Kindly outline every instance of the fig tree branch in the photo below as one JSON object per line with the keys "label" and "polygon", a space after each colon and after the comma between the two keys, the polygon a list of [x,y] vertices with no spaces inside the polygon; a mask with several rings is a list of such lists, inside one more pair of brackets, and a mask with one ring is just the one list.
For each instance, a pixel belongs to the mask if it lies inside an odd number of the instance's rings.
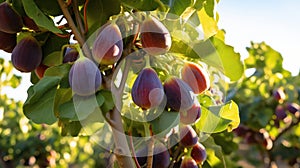
{"label": "fig tree branch", "polygon": [[81,17],[79,13],[78,4],[78,0],[73,0],[73,1],[72,5],[76,20],[78,27],[82,37],[84,37],[85,31],[82,21]]}

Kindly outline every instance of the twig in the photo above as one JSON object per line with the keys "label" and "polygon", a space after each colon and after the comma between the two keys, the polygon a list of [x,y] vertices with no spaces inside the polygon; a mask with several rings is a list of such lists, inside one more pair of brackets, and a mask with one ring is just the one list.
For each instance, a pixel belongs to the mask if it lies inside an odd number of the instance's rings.
{"label": "twig", "polygon": [[177,148],[174,154],[174,156],[171,163],[168,168],[173,168],[173,167],[175,163],[176,161],[177,163],[178,158],[180,155],[183,148],[183,146],[179,143]]}
{"label": "twig", "polygon": [[[299,117],[297,121],[292,123],[287,127],[281,131],[273,141],[273,143],[277,142],[280,137],[287,132],[296,125],[300,123],[300,119]],[[272,147],[271,151],[273,149]]]}
{"label": "twig", "polygon": [[73,0],[73,1],[72,5],[76,20],[78,26],[82,37],[84,37],[85,32],[84,27],[82,22],[81,17],[79,13],[78,4],[78,0]]}
{"label": "twig", "polygon": [[153,156],[154,142],[154,138],[151,134],[151,137],[148,145],[148,149],[147,164],[147,168],[152,168],[153,162]]}
{"label": "twig", "polygon": [[132,134],[130,130],[128,133],[130,141],[130,146],[132,154],[133,159],[134,157],[134,161],[135,163],[137,168],[141,168],[140,164],[138,162],[134,147],[133,143]]}

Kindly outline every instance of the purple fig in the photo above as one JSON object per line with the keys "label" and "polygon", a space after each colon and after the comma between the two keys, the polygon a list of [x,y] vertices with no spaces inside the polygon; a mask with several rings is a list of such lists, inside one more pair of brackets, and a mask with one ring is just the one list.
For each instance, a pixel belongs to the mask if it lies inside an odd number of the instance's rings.
{"label": "purple fig", "polygon": [[273,91],[273,95],[274,99],[280,102],[282,102],[286,97],[284,90],[282,87],[279,88]]}
{"label": "purple fig", "polygon": [[294,103],[288,103],[286,107],[289,112],[293,114],[294,114],[298,111],[300,110],[300,106],[298,104]]}
{"label": "purple fig", "polygon": [[27,16],[23,16],[22,19],[25,26],[30,29],[36,31],[40,30],[39,29],[38,25],[34,22],[34,20]]}
{"label": "purple fig", "polygon": [[287,117],[286,111],[285,110],[283,106],[282,105],[278,105],[275,110],[275,113],[276,117],[280,120],[282,120]]}
{"label": "purple fig", "polygon": [[191,153],[192,158],[196,161],[197,164],[201,164],[206,160],[207,156],[207,154],[205,148],[201,143],[197,142],[193,147]]}
{"label": "purple fig", "polygon": [[187,125],[195,123],[200,117],[201,113],[201,109],[200,105],[194,104],[190,109],[182,111],[180,111],[180,122]]}
{"label": "purple fig", "polygon": [[97,91],[100,86],[102,82],[102,79],[100,71],[94,62],[90,60],[87,58],[82,58],[84,59],[77,60],[73,65],[71,68],[69,75],[69,82],[72,89],[77,95],[82,96],[89,96],[93,94]]}
{"label": "purple fig", "polygon": [[180,143],[185,147],[191,147],[195,145],[198,141],[198,136],[194,129],[189,125],[182,125],[184,126],[180,126],[179,132],[180,136]]}
{"label": "purple fig", "polygon": [[122,36],[119,28],[116,24],[112,23],[107,25],[100,31],[100,32],[95,41],[93,45],[92,54],[93,54],[93,58],[97,63],[105,65],[111,65],[117,62],[120,58],[122,54],[123,50],[123,45]]}
{"label": "purple fig", "polygon": [[165,54],[170,48],[172,43],[170,34],[167,28],[157,19],[151,16],[149,16],[142,22],[141,27],[141,41],[143,48],[148,54],[152,55],[156,55]]}
{"label": "purple fig", "polygon": [[63,62],[63,63],[74,62],[79,58],[79,53],[76,49],[72,48],[67,48],[67,49],[64,55]]}
{"label": "purple fig", "polygon": [[196,161],[191,157],[189,157],[185,156],[181,163],[181,164],[180,168],[198,168]]}
{"label": "purple fig", "polygon": [[134,103],[143,109],[147,109],[158,106],[162,101],[164,97],[164,93],[162,84],[158,77],[156,72],[151,68],[145,68],[140,72],[133,85],[131,93],[132,97]]}
{"label": "purple fig", "polygon": [[12,34],[19,32],[22,30],[23,25],[21,16],[11,7],[11,5],[6,2],[2,2],[0,5],[0,31]]}
{"label": "purple fig", "polygon": [[22,72],[30,72],[36,69],[40,64],[42,60],[42,50],[38,42],[35,38],[31,36],[27,36],[20,41],[13,50],[12,53],[11,57],[12,63],[16,69]]}
{"label": "purple fig", "polygon": [[192,90],[189,86],[188,84],[187,84],[182,80],[176,77],[171,77],[165,81],[164,85],[164,89],[167,99],[167,107],[172,109],[173,110],[178,111],[182,111],[190,109],[194,103],[194,94]]}
{"label": "purple fig", "polygon": [[11,53],[16,45],[17,43],[16,38],[17,34],[16,33],[12,34],[7,33],[3,32],[0,31],[0,49],[4,50],[6,52]]}
{"label": "purple fig", "polygon": [[41,63],[35,70],[35,72],[37,76],[39,79],[43,78],[45,72],[49,67]]}
{"label": "purple fig", "polygon": [[183,81],[185,81],[192,89],[195,94],[200,94],[205,91],[209,89],[210,85],[210,81],[208,73],[204,68],[194,63],[188,62],[186,63],[185,63],[181,72]]}

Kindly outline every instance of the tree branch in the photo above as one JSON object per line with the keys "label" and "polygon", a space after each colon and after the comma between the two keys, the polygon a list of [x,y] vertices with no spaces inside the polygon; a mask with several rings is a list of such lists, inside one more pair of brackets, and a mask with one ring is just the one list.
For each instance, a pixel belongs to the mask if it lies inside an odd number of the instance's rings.
{"label": "tree branch", "polygon": [[84,37],[85,30],[82,22],[81,17],[79,13],[78,4],[78,0],[73,0],[73,1],[72,5],[76,20],[76,22],[80,31],[82,37]]}

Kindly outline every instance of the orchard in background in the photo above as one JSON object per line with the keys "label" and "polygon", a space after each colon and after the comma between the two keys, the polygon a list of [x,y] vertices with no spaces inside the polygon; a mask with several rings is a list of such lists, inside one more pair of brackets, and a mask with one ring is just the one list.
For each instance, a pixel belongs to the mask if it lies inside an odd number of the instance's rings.
{"label": "orchard in background", "polygon": [[[29,0],[4,1],[0,5],[0,38],[5,40],[0,41],[0,48],[5,51],[11,53],[11,61],[16,70],[26,73],[31,73],[31,86],[28,90],[28,98],[22,106],[23,112],[32,125],[40,124],[47,127],[60,127],[60,136],[71,136],[81,138],[87,138],[93,149],[102,148],[89,154],[96,160],[94,166],[147,167],[237,167],[243,164],[237,161],[249,158],[238,158],[238,141],[246,142],[255,146],[261,152],[253,153],[255,159],[266,158],[266,165],[275,164],[276,159],[289,161],[291,165],[297,164],[297,159],[299,132],[299,87],[299,77],[293,77],[283,68],[281,55],[264,44],[254,44],[249,50],[250,56],[243,65],[239,53],[234,52],[233,48],[225,43],[225,32],[217,27],[218,14],[213,10],[218,1],[210,0],[137,1],[121,0],[53,0],[49,1]],[[0,155],[4,162],[14,161],[15,154],[5,153]],[[244,76],[244,68],[255,68],[255,73],[251,77]],[[37,155],[28,156],[31,165],[38,164],[39,159]],[[64,158],[68,158],[61,148],[50,143],[54,151],[62,151]],[[280,155],[283,150],[291,150],[290,155]],[[14,164],[27,164],[28,160],[24,159]],[[47,155],[52,151],[43,144]],[[296,134],[288,134],[291,129],[295,129]],[[46,164],[51,165],[50,160],[48,156]],[[74,164],[79,164],[80,160],[73,160]],[[109,156],[106,160],[102,159],[105,154]],[[103,161],[99,164],[97,156]],[[59,164],[57,159],[52,165]],[[58,136],[56,131],[52,136]],[[40,137],[38,141],[44,142]]]}

